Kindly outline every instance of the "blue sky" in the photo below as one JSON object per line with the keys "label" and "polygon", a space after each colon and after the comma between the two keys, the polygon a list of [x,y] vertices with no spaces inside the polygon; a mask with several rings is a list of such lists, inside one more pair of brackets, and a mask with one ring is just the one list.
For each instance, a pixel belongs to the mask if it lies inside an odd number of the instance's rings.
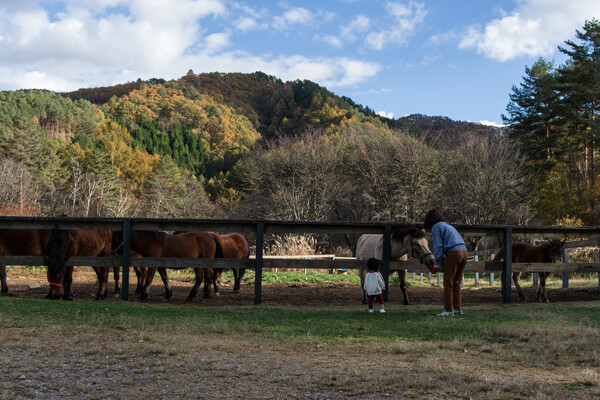
{"label": "blue sky", "polygon": [[320,1],[308,0],[258,1],[216,0],[0,0],[0,90],[42,88],[57,91],[69,91],[84,87],[104,86],[150,78],[177,79],[191,69],[195,72],[264,72],[284,80],[308,79],[389,117],[396,118],[415,113],[467,121],[498,124],[509,100],[510,88],[521,83],[526,66],[531,66],[540,56],[561,64],[565,58],[556,50],[590,19],[600,17],[600,0],[425,0],[421,1],[337,0]]}

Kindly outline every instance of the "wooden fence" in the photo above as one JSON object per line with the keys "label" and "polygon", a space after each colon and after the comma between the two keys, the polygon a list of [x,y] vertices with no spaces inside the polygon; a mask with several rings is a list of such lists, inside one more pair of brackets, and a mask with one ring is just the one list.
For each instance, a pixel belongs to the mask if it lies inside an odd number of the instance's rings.
{"label": "wooden fence", "polygon": [[[346,258],[314,259],[303,260],[279,258],[265,258],[263,254],[265,234],[324,234],[359,235],[369,233],[384,234],[382,272],[387,284],[390,270],[405,270],[419,273],[427,270],[414,259],[407,262],[389,261],[391,232],[395,228],[413,226],[415,224],[378,223],[262,221],[151,219],[122,218],[0,217],[0,229],[103,229],[123,232],[124,244],[122,257],[72,257],[68,265],[87,266],[123,266],[122,298],[127,301],[129,293],[129,266],[183,267],[240,268],[254,269],[255,275],[254,304],[260,304],[262,295],[262,272],[264,268],[352,269],[360,269],[365,262]],[[177,258],[129,258],[129,234],[136,230],[193,231],[238,232],[244,234],[254,243],[255,258],[246,260],[220,259],[203,259],[200,266],[197,259]],[[504,243],[512,243],[514,234],[520,238],[586,238],[590,245],[600,243],[600,227],[507,226],[469,225],[453,225],[465,237],[481,237],[490,236],[498,238]],[[502,297],[503,303],[511,303],[512,271],[532,272],[579,273],[600,272],[600,263],[511,263],[511,245],[506,247],[503,261],[468,261],[464,272],[503,273],[504,287]],[[0,256],[0,263],[6,265],[43,265],[42,257],[26,256]],[[387,301],[387,289],[384,295]]]}

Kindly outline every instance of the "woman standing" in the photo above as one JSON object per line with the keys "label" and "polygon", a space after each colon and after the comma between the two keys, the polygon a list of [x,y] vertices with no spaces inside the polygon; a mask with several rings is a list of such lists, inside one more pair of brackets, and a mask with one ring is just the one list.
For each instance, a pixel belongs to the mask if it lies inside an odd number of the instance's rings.
{"label": "woman standing", "polygon": [[445,316],[462,315],[461,302],[461,283],[462,277],[467,260],[467,250],[463,239],[454,227],[447,223],[441,213],[435,209],[431,209],[426,215],[424,223],[425,229],[431,229],[433,241],[433,247],[435,259],[435,265],[444,273],[443,284],[444,289],[443,293],[444,311],[437,316]]}

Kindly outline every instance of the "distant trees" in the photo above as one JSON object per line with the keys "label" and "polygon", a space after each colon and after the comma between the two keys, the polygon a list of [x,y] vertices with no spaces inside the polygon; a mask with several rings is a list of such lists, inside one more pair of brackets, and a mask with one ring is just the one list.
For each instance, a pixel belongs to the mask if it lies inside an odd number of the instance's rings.
{"label": "distant trees", "polygon": [[558,49],[570,58],[556,70],[552,63],[540,58],[531,68],[526,68],[526,75],[520,88],[514,86],[510,102],[507,107],[508,116],[504,116],[504,121],[510,125],[510,136],[520,142],[530,159],[530,164],[536,173],[537,202],[536,209],[537,215],[547,223],[553,223],[559,219],[578,216],[590,223],[596,223],[600,215],[597,201],[600,191],[597,182],[596,161],[599,143],[600,123],[598,119],[600,94],[600,21],[594,19],[586,21],[582,31],[577,30],[577,41],[565,41],[566,46]]}

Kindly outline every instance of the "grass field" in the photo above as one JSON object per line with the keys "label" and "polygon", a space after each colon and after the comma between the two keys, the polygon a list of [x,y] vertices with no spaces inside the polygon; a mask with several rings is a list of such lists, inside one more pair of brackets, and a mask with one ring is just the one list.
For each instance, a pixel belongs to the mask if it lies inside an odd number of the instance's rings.
{"label": "grass field", "polygon": [[361,306],[311,308],[267,306],[216,307],[120,302],[63,302],[2,296],[0,300],[0,322],[2,329],[0,399],[46,398],[118,398],[305,399],[451,398],[498,399],[590,399],[600,398],[600,355],[598,341],[600,330],[600,302],[482,306],[470,307],[463,317],[438,318],[439,306],[417,306],[389,308],[386,314],[367,314]]}

